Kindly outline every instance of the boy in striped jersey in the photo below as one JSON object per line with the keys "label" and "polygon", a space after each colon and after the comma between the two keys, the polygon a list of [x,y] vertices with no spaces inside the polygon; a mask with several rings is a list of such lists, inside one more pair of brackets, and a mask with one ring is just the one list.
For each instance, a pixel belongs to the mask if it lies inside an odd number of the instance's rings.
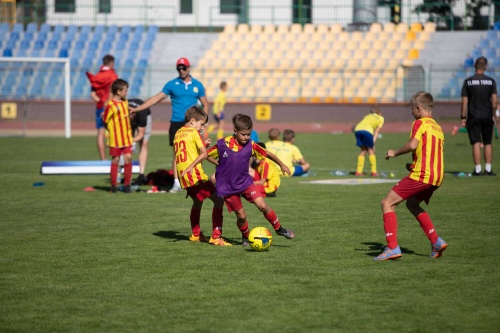
{"label": "boy in striped jersey", "polygon": [[124,80],[118,79],[113,82],[111,88],[112,98],[106,106],[103,117],[104,122],[109,133],[109,139],[110,155],[112,158],[110,175],[111,179],[111,186],[110,193],[117,193],[117,179],[120,157],[122,154],[124,158],[124,193],[131,193],[130,185],[132,174],[132,146],[133,142],[132,133],[132,129],[129,116],[129,111],[128,102],[126,98],[128,91],[128,83]]}
{"label": "boy in striped jersey", "polygon": [[[191,172],[183,176],[181,175],[199,155],[206,152],[206,147],[210,142],[208,139],[206,144],[200,134],[207,122],[208,116],[201,107],[196,106],[192,106],[185,112],[185,125],[176,132],[173,142],[175,157],[176,169],[181,187],[187,190],[187,194],[192,198],[193,204],[191,209],[190,218],[192,233],[188,240],[195,242],[207,242],[214,245],[221,246],[232,246],[222,238],[223,210],[223,199],[217,196],[215,187],[209,180],[203,169],[201,164],[196,165]],[[210,198],[214,204],[212,215],[212,235],[209,240],[202,234],[200,226],[200,215],[203,203],[206,198]]]}
{"label": "boy in striped jersey", "polygon": [[416,120],[413,123],[409,142],[398,150],[388,150],[386,157],[387,159],[412,152],[413,162],[406,164],[410,174],[398,182],[381,202],[387,246],[382,254],[373,259],[378,260],[398,259],[402,255],[397,239],[397,219],[395,211],[396,206],[406,200],[406,205],[408,209],[416,218],[430,242],[432,247],[431,258],[438,258],[447,247],[446,242],[438,236],[429,215],[419,206],[423,200],[427,205],[434,192],[442,184],[444,173],[443,151],[444,143],[444,136],[440,125],[432,118],[433,100],[432,95],[426,92],[419,92],[412,97],[410,104],[412,114]]}

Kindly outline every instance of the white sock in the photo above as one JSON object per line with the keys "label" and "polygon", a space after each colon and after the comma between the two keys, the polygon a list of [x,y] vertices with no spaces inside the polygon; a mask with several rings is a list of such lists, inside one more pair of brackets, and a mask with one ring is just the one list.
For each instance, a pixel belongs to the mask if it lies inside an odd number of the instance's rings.
{"label": "white sock", "polygon": [[180,187],[180,183],[178,179],[174,179],[174,188],[176,186]]}
{"label": "white sock", "polygon": [[487,172],[491,172],[492,167],[491,163],[486,163],[485,166],[485,171]]}
{"label": "white sock", "polygon": [[475,168],[475,172],[477,173],[481,173],[481,165],[479,164],[480,165],[476,165]]}

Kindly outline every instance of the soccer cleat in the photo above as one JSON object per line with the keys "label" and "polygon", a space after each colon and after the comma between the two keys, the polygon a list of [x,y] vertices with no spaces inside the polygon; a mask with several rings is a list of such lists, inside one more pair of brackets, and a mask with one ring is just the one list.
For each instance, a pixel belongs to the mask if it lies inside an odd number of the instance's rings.
{"label": "soccer cleat", "polygon": [[193,242],[209,242],[209,239],[202,234],[201,232],[199,236],[196,236],[193,234],[190,235],[189,240]]}
{"label": "soccer cleat", "polygon": [[447,243],[440,237],[439,237],[436,242],[437,243],[432,244],[432,252],[430,256],[432,258],[439,258],[442,254],[442,253],[447,247]]}
{"label": "soccer cleat", "polygon": [[133,185],[146,185],[148,181],[147,182],[147,178],[143,175],[145,174],[140,174],[137,179],[135,179],[134,183],[133,181]]}
{"label": "soccer cleat", "polygon": [[371,175],[373,177],[377,177],[380,175],[376,172],[372,172]]}
{"label": "soccer cleat", "polygon": [[178,185],[174,184],[174,185],[169,191],[169,193],[178,193],[182,191],[182,188]]}
{"label": "soccer cleat", "polygon": [[458,131],[459,130],[457,126],[454,126],[451,133],[452,136],[456,135],[456,134]]}
{"label": "soccer cleat", "polygon": [[210,237],[209,243],[213,245],[220,246],[232,246],[232,244],[226,241],[221,237],[215,238]]}
{"label": "soccer cleat", "polygon": [[132,188],[128,185],[124,187],[123,192],[126,193],[132,193],[131,189]]}
{"label": "soccer cleat", "polygon": [[117,193],[117,188],[114,186],[111,187],[109,192],[112,193]]}
{"label": "soccer cleat", "polygon": [[364,174],[363,173],[355,172],[355,174],[353,175],[358,176],[364,176]]}
{"label": "soccer cleat", "polygon": [[402,254],[399,246],[395,247],[397,248],[391,249],[385,246],[385,250],[378,256],[373,259],[379,261],[386,260],[391,260],[396,259],[402,257]]}
{"label": "soccer cleat", "polygon": [[242,246],[245,247],[249,247],[249,243],[248,238],[247,238],[243,236],[242,237]]}
{"label": "soccer cleat", "polygon": [[280,229],[276,230],[276,233],[279,235],[284,237],[288,239],[293,239],[295,236],[294,232],[292,230],[283,228],[284,227],[280,227]]}
{"label": "soccer cleat", "polygon": [[496,176],[496,175],[492,170],[489,172],[488,173],[485,169],[484,174],[486,176]]}
{"label": "soccer cleat", "polygon": [[471,174],[471,176],[481,176],[484,175],[480,172],[473,171]]}
{"label": "soccer cleat", "polygon": [[277,196],[276,192],[273,192],[265,194],[268,196],[266,197],[276,197]]}

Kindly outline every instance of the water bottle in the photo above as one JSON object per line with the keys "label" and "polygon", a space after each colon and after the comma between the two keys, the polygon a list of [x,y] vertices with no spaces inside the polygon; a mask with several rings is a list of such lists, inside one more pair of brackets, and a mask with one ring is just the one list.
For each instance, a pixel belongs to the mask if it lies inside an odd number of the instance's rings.
{"label": "water bottle", "polygon": [[458,177],[465,177],[465,173],[464,172],[460,172],[459,174],[458,172]]}
{"label": "water bottle", "polygon": [[387,178],[388,176],[389,175],[385,172],[381,172],[383,173],[380,173],[380,176],[384,178]]}
{"label": "water bottle", "polygon": [[335,176],[344,176],[348,175],[348,172],[341,170],[337,170],[331,173],[331,174]]}

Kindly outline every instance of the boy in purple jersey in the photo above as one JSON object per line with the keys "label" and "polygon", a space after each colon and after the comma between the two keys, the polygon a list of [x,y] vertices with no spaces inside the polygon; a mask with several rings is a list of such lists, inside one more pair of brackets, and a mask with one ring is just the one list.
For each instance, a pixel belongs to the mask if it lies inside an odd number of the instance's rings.
{"label": "boy in purple jersey", "polygon": [[233,117],[234,134],[217,141],[217,144],[204,153],[200,154],[196,160],[183,172],[182,177],[191,171],[195,165],[208,158],[210,162],[218,158],[218,162],[216,165],[216,185],[217,195],[223,197],[229,212],[235,212],[237,217],[237,225],[242,234],[242,242],[243,246],[248,246],[248,242],[249,228],[246,213],[242,204],[241,197],[245,198],[249,203],[254,203],[259,210],[263,213],[265,218],[269,221],[278,235],[283,236],[288,239],[293,239],[296,235],[290,230],[282,227],[276,214],[272,208],[267,205],[249,173],[249,163],[252,156],[258,159],[263,159],[267,157],[277,163],[280,167],[283,173],[290,175],[290,169],[279,159],[273,154],[261,147],[250,139],[253,126],[251,118],[246,115],[238,114]]}

